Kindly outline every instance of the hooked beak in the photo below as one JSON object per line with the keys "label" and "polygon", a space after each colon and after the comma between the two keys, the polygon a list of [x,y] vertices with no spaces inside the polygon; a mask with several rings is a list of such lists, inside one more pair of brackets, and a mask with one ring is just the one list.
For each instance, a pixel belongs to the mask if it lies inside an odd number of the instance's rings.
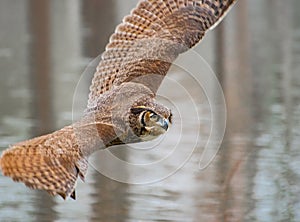
{"label": "hooked beak", "polygon": [[163,118],[161,118],[159,122],[162,128],[166,131],[168,130],[169,125],[169,121],[167,119]]}

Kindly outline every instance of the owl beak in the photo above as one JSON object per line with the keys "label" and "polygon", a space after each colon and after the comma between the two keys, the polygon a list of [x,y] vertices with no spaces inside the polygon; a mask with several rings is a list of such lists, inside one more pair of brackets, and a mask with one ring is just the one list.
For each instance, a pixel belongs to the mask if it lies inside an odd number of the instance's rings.
{"label": "owl beak", "polygon": [[168,130],[169,125],[169,121],[167,119],[163,118],[161,118],[159,122],[161,127],[166,131]]}

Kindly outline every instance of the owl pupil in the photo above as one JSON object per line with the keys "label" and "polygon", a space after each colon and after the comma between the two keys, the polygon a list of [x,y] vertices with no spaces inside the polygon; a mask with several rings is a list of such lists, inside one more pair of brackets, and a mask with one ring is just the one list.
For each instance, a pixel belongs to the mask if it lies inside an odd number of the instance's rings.
{"label": "owl pupil", "polygon": [[159,120],[158,119],[158,115],[153,113],[151,113],[150,116],[151,119],[155,121]]}

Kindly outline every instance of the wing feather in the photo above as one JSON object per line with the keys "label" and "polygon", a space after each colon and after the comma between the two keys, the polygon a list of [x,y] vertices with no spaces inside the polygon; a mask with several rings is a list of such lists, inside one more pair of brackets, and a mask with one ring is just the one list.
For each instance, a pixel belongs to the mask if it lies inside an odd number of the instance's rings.
{"label": "wing feather", "polygon": [[86,119],[81,122],[54,132],[50,134],[39,137],[16,144],[9,149],[4,151],[0,159],[0,168],[3,174],[10,177],[15,181],[22,182],[27,186],[34,189],[46,190],[50,195],[61,195],[64,199],[69,196],[75,199],[75,187],[78,176],[84,180],[88,165],[87,159],[90,154],[99,149],[111,145],[114,140],[118,137],[117,134],[123,132],[114,125],[107,123],[86,121]]}
{"label": "wing feather", "polygon": [[[221,20],[230,7],[237,0],[145,0],[140,2],[130,15],[125,17],[122,23],[116,29],[115,33],[112,35],[100,62],[91,84],[88,105],[88,109],[96,105],[98,98],[113,87],[129,81],[137,81],[147,85],[150,80],[151,90],[155,93],[173,61],[175,60],[178,55],[192,47],[200,41],[208,30],[212,28],[217,22]],[[155,81],[150,78],[142,78],[145,76],[154,75],[162,76]]]}

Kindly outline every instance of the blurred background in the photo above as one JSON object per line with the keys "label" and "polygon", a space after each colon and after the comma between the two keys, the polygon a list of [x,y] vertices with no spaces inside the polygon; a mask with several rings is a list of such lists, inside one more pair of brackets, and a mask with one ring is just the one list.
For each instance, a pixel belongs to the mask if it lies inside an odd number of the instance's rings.
{"label": "blurred background", "polygon": [[[188,107],[180,111],[181,117],[175,116],[175,130],[177,121],[182,124],[183,145],[175,149],[186,159],[182,162],[173,161],[160,165],[156,172],[177,168],[183,162],[183,166],[168,177],[151,184],[137,185],[121,183],[103,176],[94,167],[90,167],[85,183],[79,181],[77,187],[77,200],[64,201],[58,197],[51,197],[43,192],[30,190],[20,183],[15,183],[9,178],[0,176],[0,221],[7,221],[276,221],[300,221],[300,74],[300,0],[239,0],[223,22],[204,39],[195,49],[205,60],[217,75],[223,88],[227,107],[227,123],[225,136],[217,156],[207,168],[199,170],[199,161],[212,124],[209,103],[202,89],[193,86],[193,81],[183,77],[179,68],[173,66],[170,75],[186,88],[196,105],[199,116],[194,118],[192,109]],[[0,152],[13,143],[52,131],[72,122],[73,111],[81,113],[80,109],[73,109],[74,92],[82,74],[89,63],[103,51],[114,29],[136,4],[138,0],[0,0]],[[139,153],[138,157],[141,163],[163,158],[172,148],[174,138],[180,137],[177,131],[171,129],[153,155]],[[161,85],[160,94],[171,97],[173,104],[186,105],[186,98],[177,94],[167,81]],[[134,175],[107,162],[100,150],[90,159],[118,170],[123,174]],[[75,101],[86,101],[91,74],[80,83],[86,86],[80,96],[75,96]],[[125,159],[132,159],[131,150],[113,148],[111,152],[116,152]],[[193,136],[200,134],[200,140],[194,145]],[[189,52],[182,56],[183,60],[193,54]],[[153,171],[145,172],[145,177]]]}

